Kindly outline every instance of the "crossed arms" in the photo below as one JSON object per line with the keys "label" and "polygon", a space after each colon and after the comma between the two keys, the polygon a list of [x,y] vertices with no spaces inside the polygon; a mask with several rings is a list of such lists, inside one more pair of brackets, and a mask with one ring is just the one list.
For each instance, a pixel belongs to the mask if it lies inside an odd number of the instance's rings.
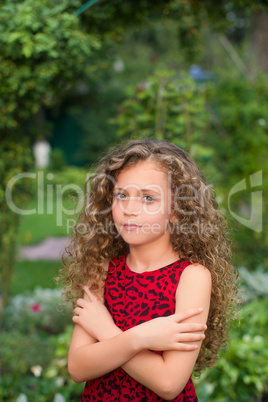
{"label": "crossed arms", "polygon": [[[162,317],[151,320],[123,332],[115,324],[110,314],[100,299],[87,290],[83,299],[79,299],[79,307],[75,309],[76,316],[72,318],[76,324],[74,330],[69,351],[68,362],[69,373],[74,381],[81,382],[100,377],[117,368],[121,367],[133,378],[166,400],[174,399],[184,388],[192,372],[200,350],[209,309],[211,289],[211,276],[209,270],[199,264],[187,266],[182,274],[176,294],[176,305],[175,314],[168,317]],[[148,350],[164,350],[162,357]],[[197,307],[202,307],[202,312],[198,311]]]}

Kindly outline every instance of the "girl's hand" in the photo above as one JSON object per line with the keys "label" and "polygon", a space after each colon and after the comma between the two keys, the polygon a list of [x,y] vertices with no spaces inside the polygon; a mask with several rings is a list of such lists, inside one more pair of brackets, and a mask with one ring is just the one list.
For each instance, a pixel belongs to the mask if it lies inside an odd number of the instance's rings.
{"label": "girl's hand", "polygon": [[[161,317],[155,318],[147,322],[141,324],[135,327],[137,335],[140,339],[143,348],[158,351],[172,350],[183,351],[191,351],[197,349],[198,345],[194,343],[194,342],[202,340],[206,337],[203,332],[207,327],[206,325],[198,323],[182,323],[180,322],[199,314],[204,310],[201,308],[196,308],[184,312],[171,315],[167,317]],[[188,342],[193,342],[189,345]]]}
{"label": "girl's hand", "polygon": [[80,325],[85,331],[99,341],[107,339],[107,332],[110,338],[111,337],[118,334],[117,328],[115,324],[111,315],[106,307],[105,307],[103,299],[95,295],[90,291],[88,286],[84,286],[85,295],[86,299],[85,298],[77,300],[77,306],[74,310],[75,315],[72,317],[72,321],[76,324]]}

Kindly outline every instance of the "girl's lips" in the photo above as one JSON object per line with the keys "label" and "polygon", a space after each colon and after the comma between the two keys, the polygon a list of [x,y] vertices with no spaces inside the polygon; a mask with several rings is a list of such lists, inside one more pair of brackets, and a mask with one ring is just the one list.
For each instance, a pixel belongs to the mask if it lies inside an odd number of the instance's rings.
{"label": "girl's lips", "polygon": [[131,224],[123,224],[123,228],[129,230],[134,230],[140,227],[141,227],[141,225]]}

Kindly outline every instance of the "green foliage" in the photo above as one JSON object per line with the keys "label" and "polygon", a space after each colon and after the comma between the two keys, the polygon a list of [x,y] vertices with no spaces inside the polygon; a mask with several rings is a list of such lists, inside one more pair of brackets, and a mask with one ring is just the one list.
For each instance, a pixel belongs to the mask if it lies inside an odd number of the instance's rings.
{"label": "green foliage", "polygon": [[55,394],[59,393],[66,398],[66,401],[77,400],[81,397],[83,385],[74,383],[68,373],[67,358],[73,327],[71,323],[71,305],[60,305],[61,296],[58,290],[36,288],[35,291],[26,296],[18,295],[11,299],[5,311],[3,330],[1,332],[0,357],[0,400],[15,401],[20,394],[24,394],[28,401],[54,401]]}
{"label": "green foliage", "polygon": [[[53,337],[52,342],[55,348],[54,357],[50,362],[46,368],[44,372],[44,378],[54,380],[61,378],[64,380],[64,383],[68,383],[69,389],[67,392],[67,396],[72,390],[74,385],[69,375],[68,371],[67,358],[73,330],[73,327],[69,325],[65,329],[59,336]],[[82,386],[84,385],[80,385],[75,387],[81,391]],[[61,392],[63,392],[66,397],[66,391],[62,390]]]}
{"label": "green foliage", "polygon": [[1,331],[0,358],[1,365],[0,390],[0,396],[1,400],[12,401],[16,401],[19,395],[24,394],[28,401],[48,402],[53,401],[56,393],[60,393],[68,401],[75,401],[82,397],[83,384],[75,384],[70,378],[67,368],[67,361],[68,347],[71,339],[72,327],[67,327],[65,332],[56,336],[40,336],[40,333],[24,333],[17,331],[12,331],[12,336],[10,336],[10,331]]}
{"label": "green foliage", "polygon": [[12,298],[5,310],[3,320],[3,328],[8,330],[15,328],[23,333],[27,333],[39,331],[44,331],[48,333],[58,333],[70,322],[72,307],[70,304],[66,305],[61,305],[61,292],[56,289],[44,289],[37,287],[31,295],[18,295]]}
{"label": "green foliage", "polygon": [[[61,171],[52,173],[54,177],[50,180],[46,180],[46,184],[52,184],[55,186],[59,185],[63,187],[64,188],[65,186],[72,185],[79,187],[82,192],[87,176],[88,175],[92,175],[92,172],[88,171],[86,171],[86,169],[79,168],[74,166],[67,166]],[[68,194],[72,194],[71,190]]]}
{"label": "green foliage", "polygon": [[264,266],[259,266],[254,271],[250,271],[245,267],[239,267],[239,274],[241,281],[240,292],[240,296],[241,300],[245,303],[254,300],[263,298],[267,298],[268,280],[268,273],[264,271]]}
{"label": "green foliage", "polygon": [[[79,0],[66,0],[59,2],[26,0],[22,2],[18,0],[9,1],[5,0],[0,7],[0,45],[1,49],[0,60],[1,69],[0,78],[0,108],[1,112],[0,127],[1,131],[0,150],[3,157],[0,164],[1,181],[0,196],[1,223],[0,236],[1,278],[3,301],[1,308],[6,304],[12,268],[14,261],[20,211],[11,211],[10,202],[5,204],[5,190],[12,186],[10,180],[18,173],[29,172],[33,167],[33,159],[28,138],[44,134],[43,107],[47,107],[57,103],[72,84],[72,80],[77,76],[88,76],[88,57],[92,55],[92,51],[100,47],[99,40],[93,35],[84,32],[79,24],[79,20],[71,12],[82,4]],[[28,200],[32,189],[28,189],[23,180],[18,180],[12,188],[12,199],[17,206]],[[2,312],[0,310],[0,323]]]}
{"label": "green foliage", "polygon": [[[0,393],[2,400],[15,400],[18,395],[22,392],[37,386],[37,380],[32,371],[33,368],[38,366],[43,367],[47,365],[53,357],[54,351],[52,347],[50,338],[46,337],[40,337],[37,333],[30,334],[21,332],[13,329],[11,337],[10,331],[1,331],[1,337],[0,352],[1,370]],[[39,401],[37,393],[37,400]]]}
{"label": "green foliage", "polygon": [[50,168],[54,171],[60,171],[66,166],[66,162],[64,157],[63,152],[60,148],[53,148],[50,155]]}
{"label": "green foliage", "polygon": [[[265,76],[259,75],[256,80],[251,82],[237,74],[231,72],[227,74],[221,72],[215,85],[211,85],[208,92],[208,102],[211,115],[210,133],[208,138],[211,147],[216,150],[209,162],[221,173],[217,179],[217,185],[222,191],[231,190],[234,185],[245,179],[247,188],[234,194],[230,200],[230,209],[249,219],[253,209],[261,206],[252,205],[252,192],[262,191],[263,209],[267,208],[267,202],[264,196],[268,189],[268,184],[265,173],[268,169],[267,151],[268,139],[267,133],[268,127],[268,85]],[[248,267],[255,267],[264,263],[267,267],[266,251],[268,244],[268,240],[264,230],[257,232],[242,225],[236,221],[232,221],[236,242],[239,247],[236,251],[235,260],[235,265],[242,265],[246,262]],[[262,170],[262,182],[260,186],[251,187],[250,175]],[[263,214],[263,228],[268,224],[267,215]],[[228,192],[222,205],[228,209]]]}
{"label": "green foliage", "polygon": [[[0,208],[3,213],[7,213],[10,209],[7,203],[11,200],[17,207],[21,206],[23,202],[27,202],[32,194],[32,189],[30,184],[15,179],[21,176],[15,176],[22,172],[30,170],[33,166],[33,159],[31,153],[30,144],[27,138],[23,139],[18,143],[12,134],[9,138],[1,138],[0,145],[1,158],[0,163],[0,175],[1,179],[0,184]],[[10,197],[5,193],[7,190],[10,193]]]}
{"label": "green foliage", "polygon": [[230,175],[234,183],[241,179],[241,174],[248,174],[263,168],[267,167],[267,160],[265,148],[268,144],[267,132],[268,126],[268,87],[266,77],[261,74],[253,83],[237,74],[224,74],[219,75],[216,85],[210,86],[209,99],[213,132],[213,146],[218,147],[217,155],[213,161],[219,169],[223,171],[222,181],[225,181],[225,177]]}
{"label": "green foliage", "polygon": [[226,0],[219,0],[216,2],[212,0],[173,0],[168,2],[161,0],[156,0],[152,2],[149,0],[140,0],[138,7],[136,0],[129,0],[125,2],[119,0],[111,2],[103,2],[100,7],[96,6],[91,8],[90,12],[83,14],[82,21],[90,26],[102,36],[107,36],[113,41],[121,41],[124,36],[127,27],[134,25],[146,25],[152,20],[167,19],[177,21],[177,32],[180,42],[180,48],[191,63],[200,55],[203,46],[201,31],[209,25],[215,30],[220,31],[235,27],[235,23],[227,18],[229,12],[237,11],[242,12],[244,16],[267,8],[267,4],[266,0],[259,0],[252,2],[248,2],[244,0],[234,0],[226,2]]}
{"label": "green foliage", "polygon": [[222,352],[215,368],[206,370],[196,382],[197,393],[201,402],[221,402],[238,401],[243,402],[256,401],[256,397],[264,400],[268,393],[267,381],[268,375],[268,368],[267,363],[268,355],[268,351],[266,346],[268,341],[268,320],[267,316],[268,298],[264,300],[259,300],[253,301],[247,304],[242,308],[240,316],[240,325],[230,331],[230,343],[227,351]]}
{"label": "green foliage", "polygon": [[67,0],[60,2],[27,0],[23,2],[17,1],[3,3],[0,8],[0,43],[2,50],[0,57],[0,63],[2,67],[1,75],[0,96],[1,100],[0,107],[2,115],[0,126],[4,130],[18,128],[23,120],[25,121],[38,112],[41,106],[49,106],[56,103],[71,84],[74,77],[84,75],[88,65],[88,59],[94,49],[99,48],[100,44],[94,35],[83,32],[77,18],[70,11],[81,4],[79,0]]}
{"label": "green foliage", "polygon": [[17,378],[22,375],[24,375],[29,372],[32,366],[40,365],[43,366],[53,358],[54,351],[51,347],[51,341],[49,337],[41,337],[36,333],[31,334],[16,328],[10,337],[10,331],[3,331],[1,334],[1,339],[0,350],[2,373],[3,374],[11,370]]}
{"label": "green foliage", "polygon": [[15,253],[18,231],[18,227],[20,215],[17,212],[24,202],[29,201],[32,191],[31,184],[25,182],[20,176],[21,172],[29,170],[33,165],[29,143],[27,139],[17,142],[14,137],[8,138],[2,138],[0,142],[1,161],[0,162],[0,219],[1,223],[0,228],[0,258],[1,262],[0,275],[0,294],[2,294],[2,305],[0,305],[0,327],[1,325],[2,310],[7,300],[12,269],[15,257]]}
{"label": "green foliage", "polygon": [[178,74],[173,71],[160,71],[147,79],[142,83],[136,86],[128,88],[127,93],[127,99],[119,106],[119,112],[115,121],[118,127],[118,136],[121,138],[146,138],[151,137],[172,142],[181,147],[191,149],[192,145],[196,153],[202,152],[202,156],[210,156],[212,149],[203,149],[200,139],[206,127],[208,120],[208,116],[205,105],[206,99],[206,94],[203,86],[198,84],[185,74]]}

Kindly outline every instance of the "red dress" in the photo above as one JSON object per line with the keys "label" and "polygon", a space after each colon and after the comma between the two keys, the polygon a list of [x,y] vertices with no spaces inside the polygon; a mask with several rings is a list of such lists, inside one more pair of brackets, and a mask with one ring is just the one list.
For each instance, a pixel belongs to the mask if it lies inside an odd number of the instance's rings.
{"label": "red dress", "polygon": [[[191,262],[184,260],[180,260],[156,270],[142,273],[137,273],[130,270],[126,263],[126,255],[123,255],[110,261],[105,285],[104,296],[105,304],[112,316],[117,326],[124,331],[139,324],[161,316],[168,316],[175,313],[175,296],[181,273]],[[82,402],[91,401],[111,402],[116,401],[124,402],[128,401],[143,402],[166,401],[155,393],[128,375],[122,368],[119,368],[99,378],[88,381],[85,386],[82,397]],[[180,402],[198,402],[194,387],[190,377],[184,389],[173,401]],[[162,355],[161,351],[154,352]]]}

